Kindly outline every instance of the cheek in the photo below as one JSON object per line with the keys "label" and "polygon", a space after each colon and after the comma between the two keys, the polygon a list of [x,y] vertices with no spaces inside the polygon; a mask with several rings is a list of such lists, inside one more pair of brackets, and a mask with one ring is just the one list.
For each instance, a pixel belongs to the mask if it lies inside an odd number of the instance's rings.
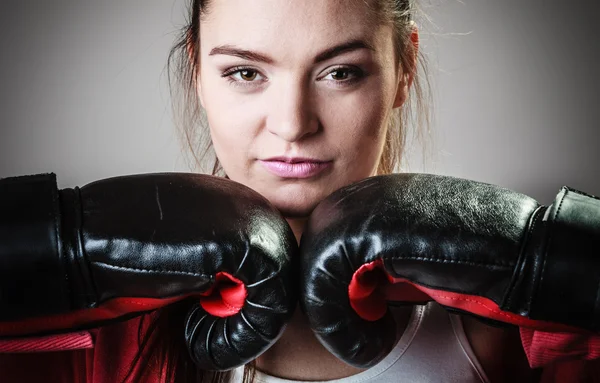
{"label": "cheek", "polygon": [[353,164],[347,171],[357,170],[369,172],[377,166],[385,140],[390,109],[389,105],[391,101],[388,96],[380,91],[376,92],[369,87],[354,95],[343,102],[329,108],[328,119],[325,125],[331,129],[326,129],[329,142],[333,143],[343,157],[344,165]]}
{"label": "cheek", "polygon": [[228,114],[220,114],[216,113],[208,116],[208,122],[212,143],[216,154],[222,166],[227,174],[231,176],[243,172],[247,164],[248,152],[249,152],[253,142],[252,136],[240,126],[235,119],[225,116]]}
{"label": "cheek", "polygon": [[230,91],[222,88],[227,85],[216,86],[207,82],[203,93],[212,95],[204,98],[204,104],[213,147],[221,164],[228,175],[239,174],[248,166],[248,158],[254,144],[259,124],[258,117],[252,113],[254,109],[252,105],[236,102],[230,98]]}

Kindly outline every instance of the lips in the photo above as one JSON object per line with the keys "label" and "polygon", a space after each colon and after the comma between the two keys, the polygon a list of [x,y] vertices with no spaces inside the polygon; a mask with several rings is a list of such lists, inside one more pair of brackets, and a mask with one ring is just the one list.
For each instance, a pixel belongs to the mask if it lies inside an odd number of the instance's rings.
{"label": "lips", "polygon": [[310,158],[298,157],[274,157],[264,160],[260,160],[261,165],[269,172],[281,178],[295,178],[304,179],[313,177],[319,174],[331,166],[332,162],[330,161],[324,161]]}

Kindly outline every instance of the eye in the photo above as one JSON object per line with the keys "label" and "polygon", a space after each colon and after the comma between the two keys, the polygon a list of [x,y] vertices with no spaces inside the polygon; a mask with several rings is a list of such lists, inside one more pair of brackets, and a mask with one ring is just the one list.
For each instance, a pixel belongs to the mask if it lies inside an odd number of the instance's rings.
{"label": "eye", "polygon": [[331,81],[338,84],[335,85],[342,86],[349,85],[359,80],[364,77],[363,71],[357,68],[347,67],[336,67],[331,70],[324,76],[320,80]]}
{"label": "eye", "polygon": [[258,73],[257,72],[252,70],[245,69],[237,72],[236,72],[242,80],[247,81],[253,81],[258,75]]}
{"label": "eye", "polygon": [[228,70],[220,76],[225,78],[234,85],[244,86],[251,85],[255,84],[255,83],[264,81],[266,79],[256,70],[251,68],[245,67],[235,67]]}
{"label": "eye", "polygon": [[350,75],[349,71],[347,69],[341,68],[343,69],[339,69],[332,72],[330,72],[331,78],[337,81],[342,81],[347,79]]}

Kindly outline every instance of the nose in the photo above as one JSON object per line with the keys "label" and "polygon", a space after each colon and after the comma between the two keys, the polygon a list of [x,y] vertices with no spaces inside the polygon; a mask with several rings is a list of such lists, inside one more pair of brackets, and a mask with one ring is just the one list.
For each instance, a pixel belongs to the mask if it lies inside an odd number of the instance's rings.
{"label": "nose", "polygon": [[299,81],[288,81],[281,84],[281,89],[274,89],[273,97],[272,112],[270,118],[267,119],[267,128],[269,132],[288,142],[296,142],[307,136],[311,135],[317,132],[319,128],[319,122],[313,107],[314,101],[310,95],[310,86]]}

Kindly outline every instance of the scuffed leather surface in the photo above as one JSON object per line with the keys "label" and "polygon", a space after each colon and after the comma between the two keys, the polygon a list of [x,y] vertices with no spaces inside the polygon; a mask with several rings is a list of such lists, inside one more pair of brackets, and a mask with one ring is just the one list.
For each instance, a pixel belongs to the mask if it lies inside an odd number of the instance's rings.
{"label": "scuffed leather surface", "polygon": [[[27,315],[43,316],[51,313],[98,307],[114,298],[127,297],[171,298],[206,291],[219,271],[227,272],[245,283],[248,293],[245,305],[238,314],[228,318],[206,318],[199,327],[203,332],[206,327],[210,328],[207,345],[198,337],[190,337],[190,351],[202,368],[225,369],[239,365],[263,352],[281,333],[295,306],[296,297],[292,263],[297,248],[293,233],[282,216],[263,197],[246,187],[229,180],[205,175],[178,173],[165,173],[116,177],[95,182],[80,188],[60,190],[61,229],[58,250],[46,246],[48,253],[42,256],[54,259],[56,253],[60,254],[65,271],[61,279],[68,287],[68,293],[59,290],[47,297],[49,310],[40,308],[11,313],[11,320]],[[23,307],[36,307],[35,293],[29,302],[21,302]],[[24,279],[28,272],[26,261],[21,273]],[[22,241],[32,241],[25,232]],[[37,292],[43,294],[43,286],[39,284]],[[70,305],[63,304],[67,296]],[[11,252],[7,248],[3,257]],[[20,219],[16,213],[12,219]]]}
{"label": "scuffed leather surface", "polygon": [[[363,264],[382,258],[387,273],[394,278],[403,278],[430,288],[489,298],[504,310],[539,319],[569,324],[582,324],[577,320],[573,320],[571,311],[586,307],[588,318],[592,318],[588,309],[595,308],[594,316],[598,319],[598,305],[573,303],[598,297],[598,259],[582,247],[597,243],[600,209],[590,214],[587,222],[583,222],[581,208],[569,222],[574,231],[569,232],[559,225],[551,229],[542,219],[546,209],[528,196],[493,185],[444,176],[425,174],[395,174],[369,178],[334,192],[314,210],[301,241],[301,303],[317,336],[330,351],[350,364],[361,367],[373,365],[386,356],[393,344],[394,326],[389,315],[375,322],[364,321],[351,309],[348,299],[348,287],[353,274]],[[588,282],[580,283],[574,281],[564,290],[560,286],[578,274]],[[576,227],[578,221],[586,228]]]}

